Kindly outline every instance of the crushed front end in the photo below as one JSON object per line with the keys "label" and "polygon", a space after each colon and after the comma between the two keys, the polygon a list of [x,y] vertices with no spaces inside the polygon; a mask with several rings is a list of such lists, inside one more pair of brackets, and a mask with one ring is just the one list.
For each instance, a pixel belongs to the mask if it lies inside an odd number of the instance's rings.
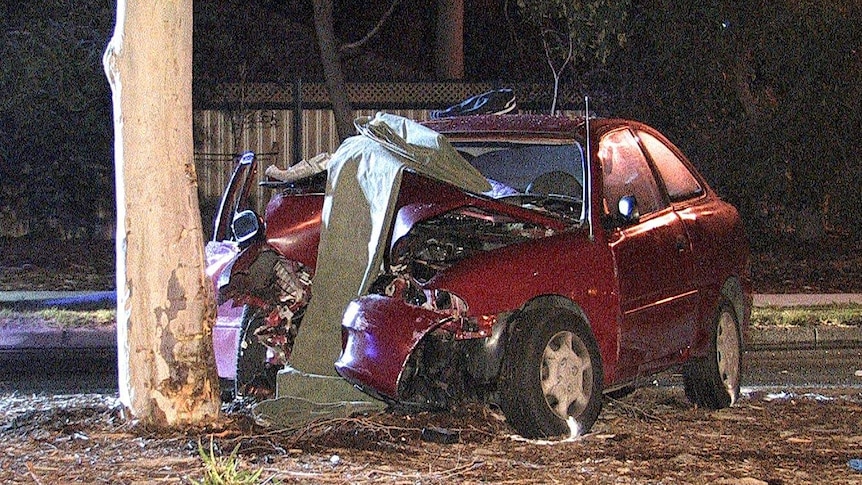
{"label": "crushed front end", "polygon": [[[339,374],[366,393],[394,405],[410,408],[446,408],[463,401],[488,401],[494,394],[504,351],[506,326],[512,311],[517,311],[518,303],[501,301],[490,312],[484,301],[474,310],[459,292],[462,288],[491,283],[473,278],[472,267],[489,258],[499,257],[502,265],[519,251],[506,251],[528,241],[549,237],[567,226],[560,219],[545,218],[518,206],[467,194],[444,184],[410,173],[405,176],[385,271],[372,284],[367,295],[351,302],[342,319],[343,351],[335,366]],[[473,291],[469,298],[478,298]]]}

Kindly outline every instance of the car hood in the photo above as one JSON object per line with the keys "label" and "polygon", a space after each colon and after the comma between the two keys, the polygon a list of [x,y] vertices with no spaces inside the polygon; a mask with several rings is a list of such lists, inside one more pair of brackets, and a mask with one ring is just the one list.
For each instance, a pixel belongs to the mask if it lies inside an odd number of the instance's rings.
{"label": "car hood", "polygon": [[321,297],[312,299],[304,319],[304,325],[329,325],[340,321],[342,313],[350,301],[364,294],[382,266],[386,240],[392,223],[403,172],[406,168],[472,193],[481,193],[491,189],[490,184],[479,172],[464,160],[442,135],[411,120],[390,114],[379,113],[372,117],[361,117],[355,122],[359,135],[348,138],[333,155],[328,167],[328,178],[322,216],[322,224],[313,293]]}

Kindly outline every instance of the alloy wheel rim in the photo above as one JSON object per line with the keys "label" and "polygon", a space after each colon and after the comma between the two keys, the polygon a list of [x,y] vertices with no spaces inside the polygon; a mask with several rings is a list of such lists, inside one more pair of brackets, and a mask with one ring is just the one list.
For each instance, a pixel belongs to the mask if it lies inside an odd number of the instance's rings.
{"label": "alloy wheel rim", "polygon": [[741,362],[739,339],[736,323],[733,317],[730,313],[725,311],[721,315],[718,324],[716,339],[716,350],[719,375],[725,388],[731,399],[731,404],[735,403],[738,394],[740,374],[740,360]]}
{"label": "alloy wheel rim", "polygon": [[592,394],[592,386],[593,372],[591,359],[586,346],[582,340],[572,332],[564,331],[556,334],[549,340],[544,349],[541,366],[541,387],[546,402],[549,407],[556,415],[565,420],[570,416],[578,416],[583,412]]}

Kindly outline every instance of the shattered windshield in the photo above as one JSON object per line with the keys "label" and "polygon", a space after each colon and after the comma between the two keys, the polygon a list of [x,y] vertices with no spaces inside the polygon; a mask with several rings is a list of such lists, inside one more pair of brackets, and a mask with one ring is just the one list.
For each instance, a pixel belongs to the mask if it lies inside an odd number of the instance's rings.
{"label": "shattered windshield", "polygon": [[583,150],[579,143],[549,145],[545,144],[481,143],[461,143],[454,145],[465,159],[488,179],[492,187],[485,195],[529,208],[545,210],[570,220],[583,220],[584,180]]}

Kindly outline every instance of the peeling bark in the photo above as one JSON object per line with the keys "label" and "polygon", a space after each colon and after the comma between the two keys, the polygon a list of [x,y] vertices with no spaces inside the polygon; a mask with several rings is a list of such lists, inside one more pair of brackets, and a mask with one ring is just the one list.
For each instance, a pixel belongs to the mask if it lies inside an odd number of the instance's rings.
{"label": "peeling bark", "polygon": [[113,93],[117,211],[118,368],[120,399],[136,419],[155,426],[166,427],[201,422],[218,415],[220,406],[211,335],[216,312],[211,285],[204,273],[203,232],[199,213],[193,155],[191,89],[192,21],[192,1],[151,0],[143,2],[118,1],[115,31],[102,60]]}

